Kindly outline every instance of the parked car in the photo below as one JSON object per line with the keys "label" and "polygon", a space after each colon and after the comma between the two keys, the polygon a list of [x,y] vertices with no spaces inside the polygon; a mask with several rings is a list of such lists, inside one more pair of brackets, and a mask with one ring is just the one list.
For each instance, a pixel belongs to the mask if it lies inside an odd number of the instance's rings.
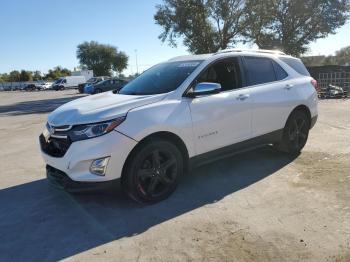
{"label": "parked car", "polygon": [[101,76],[99,77],[95,77],[91,78],[85,83],[80,84],[78,85],[78,89],[79,93],[84,93],[84,87],[87,85],[91,85],[96,84],[107,79],[110,79],[110,77],[106,76]]}
{"label": "parked car", "polygon": [[341,87],[335,85],[329,84],[327,88],[326,89],[319,92],[319,97],[322,98],[340,98],[347,97],[347,92]]}
{"label": "parked car", "polygon": [[113,90],[119,90],[124,86],[126,85],[127,81],[125,80],[114,78],[112,79],[110,79],[102,81],[96,84],[85,85],[84,89],[84,93],[91,94],[95,94]]}
{"label": "parked car", "polygon": [[62,90],[70,88],[77,88],[79,84],[85,83],[86,81],[84,76],[69,76],[65,77],[62,77],[58,79],[53,83],[52,88],[57,91],[60,90]]}
{"label": "parked car", "polygon": [[35,84],[38,90],[47,90],[52,88],[53,83],[51,82],[40,82],[42,83],[37,83]]}
{"label": "parked car", "polygon": [[154,66],[126,85],[118,92],[109,92],[77,99],[61,106],[50,114],[45,128],[39,139],[43,158],[47,166],[47,175],[50,181],[69,191],[81,190],[108,185],[113,185],[112,181],[120,181],[125,192],[134,200],[144,203],[154,203],[168,197],[176,188],[180,178],[190,166],[196,166],[245,150],[272,144],[278,149],[293,155],[298,154],[307,142],[309,131],[315,124],[318,117],[316,83],[300,60],[280,52],[263,51],[225,50],[214,54],[178,57]]}
{"label": "parked car", "polygon": [[23,89],[25,91],[33,91],[38,90],[37,86],[33,83],[29,83],[31,84],[27,84]]}

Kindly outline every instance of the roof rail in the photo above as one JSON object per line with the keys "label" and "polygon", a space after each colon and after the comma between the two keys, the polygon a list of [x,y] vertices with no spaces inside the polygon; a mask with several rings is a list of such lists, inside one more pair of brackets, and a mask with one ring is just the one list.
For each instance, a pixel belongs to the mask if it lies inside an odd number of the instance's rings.
{"label": "roof rail", "polygon": [[287,55],[283,52],[278,50],[274,50],[258,49],[238,49],[234,48],[232,49],[227,49],[221,50],[215,53],[214,55],[223,53],[238,52],[250,52],[263,53],[276,54],[283,55]]}

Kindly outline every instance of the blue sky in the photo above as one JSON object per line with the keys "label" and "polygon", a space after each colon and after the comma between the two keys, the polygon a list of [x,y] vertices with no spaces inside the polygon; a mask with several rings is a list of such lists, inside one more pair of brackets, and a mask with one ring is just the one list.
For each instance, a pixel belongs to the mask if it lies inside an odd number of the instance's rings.
{"label": "blue sky", "polygon": [[[76,47],[80,42],[94,40],[102,43],[106,43],[116,46],[130,56],[129,67],[124,73],[136,73],[135,58],[135,49],[137,49],[140,72],[154,64],[177,55],[187,54],[186,48],[180,44],[177,48],[172,48],[158,39],[161,29],[154,21],[153,16],[156,10],[154,6],[162,0],[75,0],[71,1],[67,0],[54,1],[50,0],[13,0],[9,1],[3,0],[1,4],[0,25],[0,73],[23,69],[28,70],[39,70],[43,72],[58,65],[72,69],[79,65],[76,56]],[[350,45],[350,23],[338,30],[337,34],[311,44],[311,54],[331,54],[342,47]]]}

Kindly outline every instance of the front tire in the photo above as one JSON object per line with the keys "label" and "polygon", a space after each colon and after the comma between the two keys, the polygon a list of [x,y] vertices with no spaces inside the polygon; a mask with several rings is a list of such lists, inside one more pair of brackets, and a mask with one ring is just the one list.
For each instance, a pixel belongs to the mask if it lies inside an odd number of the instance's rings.
{"label": "front tire", "polygon": [[128,196],[140,203],[152,204],[163,200],[169,197],[173,193],[177,186],[180,177],[182,176],[184,167],[182,154],[175,145],[165,140],[156,139],[156,140],[149,141],[142,145],[133,152],[128,159],[126,165],[122,178],[122,187]]}
{"label": "front tire", "polygon": [[275,146],[279,149],[287,153],[295,155],[300,153],[300,152],[304,147],[307,141],[310,128],[310,120],[306,113],[300,110],[297,110],[292,113],[288,119],[283,131],[282,142]]}

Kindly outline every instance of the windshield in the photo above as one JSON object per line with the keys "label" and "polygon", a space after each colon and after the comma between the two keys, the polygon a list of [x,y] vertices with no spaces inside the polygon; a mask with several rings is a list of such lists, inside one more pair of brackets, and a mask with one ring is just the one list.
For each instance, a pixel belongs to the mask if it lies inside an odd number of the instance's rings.
{"label": "windshield", "polygon": [[98,79],[94,77],[92,78],[91,78],[86,82],[89,83],[93,83],[97,81]]}
{"label": "windshield", "polygon": [[64,79],[62,78],[57,79],[54,83],[54,84],[58,84],[62,82],[61,81]]}
{"label": "windshield", "polygon": [[195,60],[197,61],[191,61],[169,62],[156,65],[146,71],[138,77],[123,87],[119,92],[120,94],[129,95],[149,95],[165,93],[172,91],[178,88],[191,73],[199,66],[202,61]]}

